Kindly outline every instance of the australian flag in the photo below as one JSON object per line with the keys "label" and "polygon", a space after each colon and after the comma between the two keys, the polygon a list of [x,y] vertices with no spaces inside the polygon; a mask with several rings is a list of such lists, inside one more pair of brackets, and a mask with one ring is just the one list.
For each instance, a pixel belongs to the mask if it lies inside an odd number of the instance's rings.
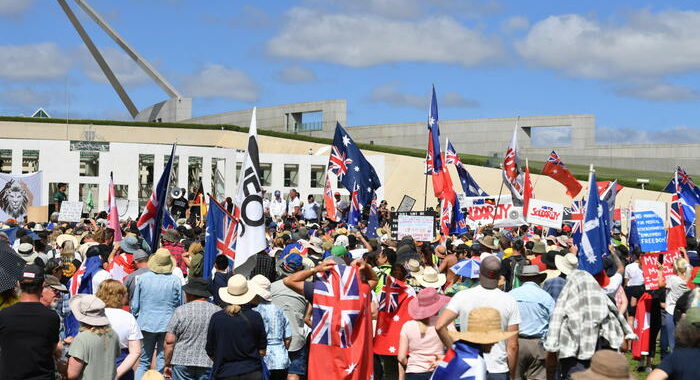
{"label": "australian flag", "polygon": [[465,195],[469,197],[480,196],[488,196],[488,194],[478,185],[474,179],[466,169],[462,163],[454,147],[448,139],[446,143],[446,154],[445,152],[446,163],[455,165],[455,167],[459,176],[461,185]]}
{"label": "australian flag", "polygon": [[453,347],[448,351],[443,359],[436,368],[430,380],[450,380],[455,379],[478,380],[486,380],[486,368],[484,358],[480,355],[482,346],[461,340],[454,343]]}
{"label": "australian flag", "polygon": [[152,193],[141,216],[137,222],[137,226],[142,236],[150,246],[152,251],[158,250],[166,199],[173,166],[173,160],[175,156],[176,145],[174,144],[168,161],[164,168],[156,188]]}
{"label": "australian flag", "polygon": [[609,239],[609,235],[606,231],[606,227],[608,222],[608,207],[606,203],[600,201],[596,184],[596,177],[594,172],[590,173],[589,188],[589,192],[585,207],[579,251],[579,269],[584,270],[594,275],[600,273],[603,269],[603,258],[606,254],[608,250],[607,243]]}
{"label": "australian flag", "polygon": [[209,279],[217,256],[225,254],[231,263],[235,257],[235,251],[237,236],[237,220],[231,215],[217,202],[211,197],[207,215],[204,262],[203,275],[204,279]]}
{"label": "australian flag", "polygon": [[382,185],[374,168],[364,156],[347,132],[337,122],[329,163],[329,170],[336,175],[347,190],[353,192],[356,185],[358,189],[358,198],[360,205],[364,206],[371,201],[373,192]]}
{"label": "australian flag", "polygon": [[372,199],[370,207],[370,211],[368,221],[367,230],[365,234],[369,240],[373,238],[375,239],[378,237],[377,232],[378,227],[379,229],[379,221],[378,208],[376,194],[375,194]]}
{"label": "australian flag", "polygon": [[683,213],[686,231],[688,236],[695,236],[694,225],[696,216],[695,211],[695,205],[700,204],[700,190],[686,171],[679,166],[676,170],[676,172],[664,190],[669,193],[676,193],[676,184],[675,178],[677,174],[680,190],[679,194],[681,202],[683,206]]}
{"label": "australian flag", "polygon": [[361,216],[361,207],[359,201],[359,186],[355,185],[354,189],[351,193],[350,202],[350,207],[348,215],[348,225],[353,227],[359,225],[360,220]]}

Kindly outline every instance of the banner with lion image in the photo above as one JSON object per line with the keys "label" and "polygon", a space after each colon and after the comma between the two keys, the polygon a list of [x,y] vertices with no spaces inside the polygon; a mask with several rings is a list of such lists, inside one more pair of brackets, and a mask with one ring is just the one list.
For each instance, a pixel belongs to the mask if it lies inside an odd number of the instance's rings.
{"label": "banner with lion image", "polygon": [[20,175],[0,174],[0,221],[5,221],[8,219],[14,219],[18,221],[22,221],[26,215],[29,206],[38,206],[42,205],[42,171],[33,173]]}

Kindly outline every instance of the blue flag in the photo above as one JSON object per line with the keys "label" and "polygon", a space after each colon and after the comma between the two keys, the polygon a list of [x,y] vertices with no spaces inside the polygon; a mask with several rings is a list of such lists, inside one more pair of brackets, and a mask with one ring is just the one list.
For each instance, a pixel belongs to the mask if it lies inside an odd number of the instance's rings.
{"label": "blue flag", "polygon": [[359,190],[357,184],[351,194],[350,203],[350,207],[348,215],[348,222],[347,222],[349,226],[354,227],[358,225],[360,221],[361,213],[361,208],[359,202]]}
{"label": "blue flag", "polygon": [[676,173],[679,182],[680,194],[680,198],[683,209],[683,214],[685,221],[685,227],[688,236],[695,236],[694,225],[696,216],[695,211],[695,205],[700,204],[700,190],[686,171],[679,166],[676,170],[676,172],[670,181],[664,189],[665,192],[672,193],[676,193],[676,185],[675,181]]}
{"label": "blue flag", "polygon": [[468,227],[465,214],[462,209],[459,201],[459,197],[455,196],[455,204],[453,208],[453,214],[451,227],[450,232],[452,234],[460,235],[464,234],[468,232]]}
{"label": "blue flag", "polygon": [[178,226],[176,226],[176,222],[172,216],[172,215],[166,208],[164,211],[162,224],[162,228],[165,229],[174,229]]}
{"label": "blue flag", "polygon": [[446,354],[442,362],[439,362],[430,380],[451,380],[455,379],[478,380],[486,380],[486,369],[485,362],[481,354],[481,345],[467,342],[461,340],[454,343],[453,347]]}
{"label": "blue flag", "polygon": [[603,257],[607,254],[608,250],[607,242],[610,236],[606,237],[606,228],[608,221],[608,204],[600,201],[596,184],[596,177],[594,172],[590,173],[589,188],[589,192],[585,207],[579,250],[579,269],[584,270],[594,275],[600,273],[603,269]]}
{"label": "blue flag", "polygon": [[641,251],[641,242],[637,227],[637,223],[635,214],[631,213],[629,224],[628,241],[629,250],[632,251],[637,250]]}
{"label": "blue flag", "polygon": [[376,238],[378,237],[377,230],[379,227],[379,218],[377,201],[376,194],[375,194],[372,199],[368,221],[366,236],[369,239]]}
{"label": "blue flag", "polygon": [[366,159],[363,154],[346,131],[337,123],[332,148],[328,166],[330,171],[338,177],[345,188],[352,193],[357,185],[360,205],[364,206],[370,202],[374,191],[382,185],[374,168]]}
{"label": "blue flag", "polygon": [[158,249],[165,207],[167,196],[173,165],[174,156],[175,156],[176,145],[173,144],[171,154],[167,163],[164,168],[156,187],[148,201],[142,214],[137,223],[137,227],[141,234],[153,251]]}
{"label": "blue flag", "polygon": [[445,159],[447,164],[454,164],[459,176],[461,185],[464,193],[467,197],[480,196],[488,196],[488,194],[478,185],[474,179],[466,169],[460,159],[454,147],[448,139],[446,145]]}
{"label": "blue flag", "polygon": [[202,274],[205,279],[211,278],[211,272],[217,256],[221,254],[225,255],[232,264],[235,257],[235,250],[237,234],[237,224],[235,219],[223,209],[221,205],[213,199],[210,198],[210,202],[207,215],[205,245],[204,260],[204,265]]}

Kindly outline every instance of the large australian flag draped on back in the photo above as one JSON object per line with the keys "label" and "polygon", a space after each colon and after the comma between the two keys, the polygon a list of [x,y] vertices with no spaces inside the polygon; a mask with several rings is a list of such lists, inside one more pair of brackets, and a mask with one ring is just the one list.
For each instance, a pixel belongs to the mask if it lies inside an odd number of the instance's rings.
{"label": "large australian flag draped on back", "polygon": [[675,178],[677,174],[679,185],[679,194],[681,203],[683,207],[683,213],[686,231],[688,236],[695,236],[694,225],[696,216],[695,211],[695,205],[700,204],[700,190],[686,171],[679,166],[676,170],[676,172],[668,184],[664,189],[665,192],[672,193],[676,193]]}
{"label": "large australian flag draped on back", "polygon": [[438,365],[430,379],[433,380],[450,380],[455,379],[478,380],[482,380],[486,379],[486,367],[484,358],[481,355],[481,346],[461,340],[454,343],[453,347],[446,353],[444,359]]}
{"label": "large australian flag draped on back", "polygon": [[173,161],[176,149],[176,144],[173,144],[172,150],[168,161],[166,164],[156,187],[148,201],[142,214],[137,223],[137,227],[142,237],[146,240],[150,247],[152,252],[158,249],[162,225],[166,199],[173,166]]}
{"label": "large australian flag draped on back", "polygon": [[356,184],[358,188],[358,199],[361,206],[367,205],[371,201],[374,191],[380,187],[381,183],[374,168],[367,160],[349,135],[341,125],[337,122],[329,163],[329,170],[338,177],[345,188],[351,192],[355,189]]}
{"label": "large australian flag draped on back", "polygon": [[606,237],[606,230],[608,214],[608,208],[606,203],[600,201],[597,189],[595,172],[591,172],[589,182],[589,193],[586,201],[585,208],[581,239],[579,249],[579,269],[584,270],[594,275],[600,273],[603,269],[603,258],[606,254],[608,249],[607,244],[609,237]]}

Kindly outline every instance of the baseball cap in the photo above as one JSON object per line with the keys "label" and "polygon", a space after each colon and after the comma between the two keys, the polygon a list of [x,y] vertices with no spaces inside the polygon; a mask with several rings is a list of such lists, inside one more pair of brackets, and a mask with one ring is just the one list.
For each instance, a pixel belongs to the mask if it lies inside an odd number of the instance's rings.
{"label": "baseball cap", "polygon": [[274,193],[275,196],[280,196],[281,194],[282,193],[278,190],[275,190]]}
{"label": "baseball cap", "polygon": [[479,282],[482,287],[486,289],[494,289],[497,287],[501,272],[501,261],[495,256],[488,256],[481,261],[479,277]]}
{"label": "baseball cap", "polygon": [[334,195],[341,195],[340,192],[335,192]]}
{"label": "baseball cap", "polygon": [[68,292],[68,290],[55,276],[51,275],[46,275],[45,278],[44,282],[44,286],[48,286],[52,288],[61,292],[66,293]]}
{"label": "baseball cap", "polygon": [[43,283],[45,278],[43,269],[39,266],[34,264],[29,264],[24,267],[20,281],[26,283]]}

